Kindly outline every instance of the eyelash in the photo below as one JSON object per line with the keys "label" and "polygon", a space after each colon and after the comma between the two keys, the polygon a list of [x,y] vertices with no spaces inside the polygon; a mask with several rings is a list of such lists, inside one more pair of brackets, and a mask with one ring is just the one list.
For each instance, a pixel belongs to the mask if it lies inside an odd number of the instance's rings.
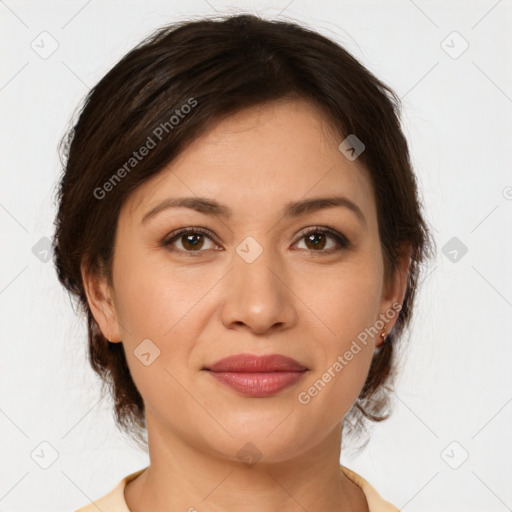
{"label": "eyelash", "polygon": [[[319,226],[314,226],[299,237],[298,242],[311,234],[320,233],[328,235],[335,239],[339,246],[325,250],[309,250],[309,252],[315,255],[329,255],[351,247],[350,241],[342,234],[332,229]],[[216,243],[215,239],[209,231],[203,228],[197,227],[187,227],[179,230],[168,235],[161,243],[161,245],[173,251],[186,254],[188,256],[197,257],[208,250],[189,251],[173,248],[169,248],[179,237],[189,233],[198,234],[202,234],[206,236]]]}

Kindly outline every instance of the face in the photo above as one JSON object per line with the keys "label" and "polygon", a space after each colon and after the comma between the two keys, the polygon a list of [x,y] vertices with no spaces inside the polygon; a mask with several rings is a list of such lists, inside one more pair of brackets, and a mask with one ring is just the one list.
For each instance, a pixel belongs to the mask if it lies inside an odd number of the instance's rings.
{"label": "face", "polygon": [[[407,269],[398,272],[386,287],[374,195],[366,170],[356,160],[350,161],[337,149],[342,140],[313,105],[299,100],[273,103],[247,109],[220,122],[191,144],[170,166],[135,191],[120,211],[113,266],[113,289],[108,288],[101,278],[84,274],[89,303],[106,338],[123,343],[131,374],[145,404],[149,438],[153,427],[216,456],[235,460],[240,449],[249,441],[270,461],[288,460],[315,447],[339,426],[362,389],[381,330],[390,331],[398,317],[394,305],[402,303]],[[231,387],[207,369],[222,358],[239,354],[263,355],[278,354],[292,358],[307,370],[288,374],[284,389],[268,388],[258,396],[256,380],[241,381],[254,391]],[[169,203],[189,197],[188,207]],[[329,204],[312,199],[337,198]]]}

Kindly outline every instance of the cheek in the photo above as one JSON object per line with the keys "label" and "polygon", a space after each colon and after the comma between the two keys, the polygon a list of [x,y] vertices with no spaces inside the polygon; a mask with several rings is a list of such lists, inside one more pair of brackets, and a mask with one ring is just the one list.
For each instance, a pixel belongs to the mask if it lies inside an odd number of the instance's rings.
{"label": "cheek", "polygon": [[325,418],[324,423],[324,428],[329,429],[334,427],[347,413],[353,405],[359,394],[366,380],[374,351],[373,343],[370,338],[357,337],[365,330],[366,315],[362,315],[356,309],[351,316],[347,310],[345,328],[340,328],[338,337],[324,337],[321,345],[322,349],[317,351],[317,361],[311,374],[304,384],[298,391],[297,397],[298,405],[308,416]]}
{"label": "cheek", "polygon": [[[147,253],[143,254],[134,249],[129,252],[120,250],[115,263],[114,272],[114,284],[116,291],[116,307],[121,328],[123,345],[131,376],[147,407],[160,403],[174,403],[181,391],[173,376],[180,382],[183,380],[179,370],[185,366],[182,362],[187,360],[190,348],[184,341],[195,335],[190,330],[185,337],[181,331],[187,319],[187,314],[192,308],[192,301],[197,302],[201,295],[188,288],[188,293],[184,293],[184,286],[163,266],[151,261]],[[173,366],[172,362],[179,363]]]}
{"label": "cheek", "polygon": [[119,319],[127,341],[134,343],[145,338],[154,338],[159,340],[172,336],[172,330],[182,320],[205,293],[205,284],[196,279],[191,279],[168,264],[164,258],[154,258],[141,248],[134,248],[130,251],[119,251],[114,272],[114,278],[116,293],[116,303]]}
{"label": "cheek", "polygon": [[[193,270],[173,266],[161,254],[153,259],[148,252],[134,248],[131,252],[120,252],[114,268],[114,284],[116,291],[116,307],[121,327],[123,344],[130,370],[137,387],[145,398],[156,391],[174,387],[175,381],[165,372],[154,373],[160,368],[167,368],[180,382],[187,378],[186,373],[195,344],[207,321],[212,309],[205,309],[205,296],[218,282],[221,276],[211,272],[206,275]],[[138,356],[147,352],[159,355],[150,366],[145,366]]]}
{"label": "cheek", "polygon": [[148,265],[143,263],[143,259],[137,257],[136,252],[125,252],[117,258],[114,275],[114,280],[116,292],[116,306],[121,327],[123,331],[123,341],[131,344],[145,338],[156,337],[164,325],[158,325],[158,319],[169,318],[164,312],[168,301],[163,299],[162,294],[171,292],[154,273],[149,270]]}
{"label": "cheek", "polygon": [[319,332],[315,333],[316,364],[311,376],[300,390],[304,394],[298,396],[298,402],[304,406],[311,407],[311,412],[329,415],[333,425],[348,412],[359,394],[367,377],[377,339],[372,329],[378,316],[382,278],[381,267],[377,259],[370,256],[346,265],[334,274],[332,272],[317,284],[322,285],[325,293],[317,294],[314,307],[326,327],[322,329],[323,335]]}
{"label": "cheek", "polygon": [[367,328],[373,325],[378,315],[382,285],[382,272],[378,261],[371,257],[363,258],[340,267],[339,271],[325,276],[325,281],[323,285],[324,293],[318,296],[318,303],[316,307],[339,341],[338,349],[343,349],[343,345],[356,337]]}

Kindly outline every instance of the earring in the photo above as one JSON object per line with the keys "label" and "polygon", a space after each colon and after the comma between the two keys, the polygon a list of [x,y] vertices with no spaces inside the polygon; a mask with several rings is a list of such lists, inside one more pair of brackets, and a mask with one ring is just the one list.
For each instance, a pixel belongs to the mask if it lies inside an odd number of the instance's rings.
{"label": "earring", "polygon": [[380,334],[381,342],[379,345],[379,347],[385,344],[386,342],[386,335],[387,335],[386,331],[384,331]]}

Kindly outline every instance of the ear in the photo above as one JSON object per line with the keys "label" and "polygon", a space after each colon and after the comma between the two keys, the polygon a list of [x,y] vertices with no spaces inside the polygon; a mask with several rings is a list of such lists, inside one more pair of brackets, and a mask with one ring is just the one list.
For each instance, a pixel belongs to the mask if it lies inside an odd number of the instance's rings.
{"label": "ear", "polygon": [[[406,292],[410,265],[410,261],[412,250],[410,246],[406,245],[401,248],[396,267],[393,275],[389,277],[388,281],[384,284],[379,317],[385,319],[385,325],[384,329],[388,334],[392,330],[398,318],[399,311],[403,303]],[[378,346],[382,345],[382,341],[376,345]]]}
{"label": "ear", "polygon": [[107,278],[101,273],[95,272],[86,267],[85,263],[81,264],[81,273],[85,291],[89,306],[94,317],[105,338],[112,342],[121,342],[121,338],[117,312],[113,300],[113,292],[107,281]]}

